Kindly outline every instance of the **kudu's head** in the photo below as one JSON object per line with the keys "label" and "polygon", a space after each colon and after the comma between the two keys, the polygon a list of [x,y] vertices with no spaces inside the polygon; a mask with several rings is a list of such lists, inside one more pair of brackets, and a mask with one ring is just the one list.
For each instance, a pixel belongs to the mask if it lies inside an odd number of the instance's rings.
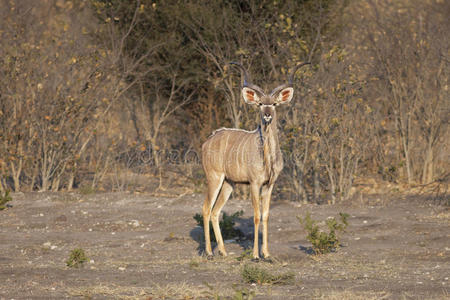
{"label": "kudu's head", "polygon": [[296,71],[301,67],[310,63],[309,62],[300,64],[295,67],[294,68],[288,78],[288,83],[279,86],[272,90],[272,92],[268,95],[259,87],[249,82],[249,77],[245,68],[241,64],[234,62],[229,63],[235,65],[242,70],[244,78],[242,92],[244,100],[247,104],[256,105],[260,106],[260,114],[262,123],[266,127],[271,124],[272,120],[276,118],[276,112],[275,108],[277,105],[286,104],[292,100],[294,91],[293,86],[293,79]]}

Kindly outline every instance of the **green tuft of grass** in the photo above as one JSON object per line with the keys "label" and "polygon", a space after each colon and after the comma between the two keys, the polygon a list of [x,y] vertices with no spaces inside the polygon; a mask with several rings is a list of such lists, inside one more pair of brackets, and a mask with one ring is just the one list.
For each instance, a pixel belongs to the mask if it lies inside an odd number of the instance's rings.
{"label": "green tuft of grass", "polygon": [[12,201],[12,196],[11,198],[10,193],[7,189],[4,193],[0,193],[0,210],[2,210],[6,209],[7,206],[7,202]]}
{"label": "green tuft of grass", "polygon": [[274,274],[263,268],[256,265],[250,264],[244,264],[243,268],[241,273],[243,278],[246,283],[269,284],[292,284],[295,278],[295,274],[291,272],[281,273]]}
{"label": "green tuft of grass", "polygon": [[235,293],[232,298],[234,300],[251,300],[254,298],[255,294],[255,292],[253,291],[248,291],[250,290],[243,288],[245,289],[235,289]]}
{"label": "green tuft of grass", "polygon": [[192,259],[189,263],[189,267],[192,269],[198,268],[200,265],[200,261],[196,260],[197,259]]}
{"label": "green tuft of grass", "polygon": [[340,218],[338,222],[334,217],[326,220],[326,224],[328,228],[328,233],[321,231],[318,226],[316,221],[312,219],[309,211],[304,218],[297,217],[302,225],[303,225],[308,234],[307,237],[308,241],[311,242],[314,251],[316,255],[328,253],[333,251],[337,249],[340,244],[340,240],[337,233],[343,233],[348,225],[348,220],[349,215],[345,213],[339,213]]}
{"label": "green tuft of grass", "polygon": [[239,261],[249,260],[253,258],[252,252],[253,253],[252,249],[247,249],[243,251],[240,256],[236,258]]}
{"label": "green tuft of grass", "polygon": [[[218,222],[221,230],[222,236],[224,240],[243,237],[244,235],[241,230],[234,228],[236,219],[237,219],[243,215],[243,210],[238,211],[231,215],[229,215],[223,212],[222,219]],[[204,225],[203,216],[197,213],[193,217],[196,221],[199,226],[203,228]],[[213,242],[216,242],[216,238],[212,227],[211,220],[210,223],[210,235]]]}
{"label": "green tuft of grass", "polygon": [[69,258],[66,262],[66,265],[69,267],[75,267],[77,268],[81,266],[87,261],[87,257],[84,250],[81,248],[77,248],[73,250],[72,250],[70,254]]}

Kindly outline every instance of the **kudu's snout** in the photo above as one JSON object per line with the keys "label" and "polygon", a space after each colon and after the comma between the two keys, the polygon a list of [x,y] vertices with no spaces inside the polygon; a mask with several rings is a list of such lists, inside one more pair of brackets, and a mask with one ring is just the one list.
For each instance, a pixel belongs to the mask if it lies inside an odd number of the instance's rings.
{"label": "kudu's snout", "polygon": [[270,124],[270,123],[272,120],[272,115],[269,113],[264,113],[263,118],[264,123],[266,124]]}

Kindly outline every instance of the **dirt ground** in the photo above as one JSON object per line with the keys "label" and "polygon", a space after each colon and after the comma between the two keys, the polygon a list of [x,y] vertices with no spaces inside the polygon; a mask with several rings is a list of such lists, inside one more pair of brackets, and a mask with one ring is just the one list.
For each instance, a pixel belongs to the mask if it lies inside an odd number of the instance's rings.
{"label": "dirt ground", "polygon": [[[242,209],[245,213],[236,226],[249,235],[249,240],[244,242],[228,241],[226,245],[229,256],[225,258],[216,256],[211,262],[201,255],[203,230],[197,226],[193,216],[202,210],[203,194],[191,194],[170,198],[122,193],[83,194],[73,193],[13,193],[12,207],[0,212],[0,299],[59,299],[63,298],[112,299],[118,298],[145,299],[290,299],[450,299],[450,211],[448,207],[433,205],[425,201],[402,199],[375,199],[344,205],[302,205],[290,202],[276,202],[272,204],[269,228],[269,246],[275,261],[271,263],[237,259],[252,241],[252,210],[250,201],[231,198],[223,210],[230,214]],[[315,220],[324,220],[341,212],[349,213],[349,226],[342,236],[343,246],[336,252],[320,256],[312,255],[305,231],[295,216],[304,216],[308,210]],[[273,273],[293,272],[296,276],[293,282],[286,284],[250,284],[243,282],[242,271],[244,264],[255,264]],[[83,248],[89,260],[79,268],[69,268],[65,263],[74,248]]]}

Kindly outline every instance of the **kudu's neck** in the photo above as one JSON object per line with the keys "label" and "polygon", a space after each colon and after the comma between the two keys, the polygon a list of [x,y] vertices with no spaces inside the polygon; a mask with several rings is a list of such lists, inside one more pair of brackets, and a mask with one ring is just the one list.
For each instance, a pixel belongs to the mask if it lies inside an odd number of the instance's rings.
{"label": "kudu's neck", "polygon": [[277,122],[277,118],[276,114],[274,114],[270,123],[266,124],[262,118],[261,121],[261,131],[263,136],[265,140],[274,138],[278,143],[278,133]]}
{"label": "kudu's neck", "polygon": [[270,123],[265,123],[263,118],[261,121],[261,124],[259,129],[260,133],[260,137],[262,141],[261,146],[261,151],[267,177],[269,182],[272,182],[276,176],[277,172],[276,170],[278,165],[282,162],[280,146],[279,145],[278,136],[277,119],[276,114],[274,114]]}
{"label": "kudu's neck", "polygon": [[[278,156],[280,152],[280,149],[278,135],[277,118],[276,114],[273,114],[272,119],[270,123],[265,123],[263,119],[261,119],[260,130],[260,135],[261,143],[263,147],[263,151],[266,163],[268,161],[273,162],[276,156]],[[268,156],[271,156],[270,160]]]}

